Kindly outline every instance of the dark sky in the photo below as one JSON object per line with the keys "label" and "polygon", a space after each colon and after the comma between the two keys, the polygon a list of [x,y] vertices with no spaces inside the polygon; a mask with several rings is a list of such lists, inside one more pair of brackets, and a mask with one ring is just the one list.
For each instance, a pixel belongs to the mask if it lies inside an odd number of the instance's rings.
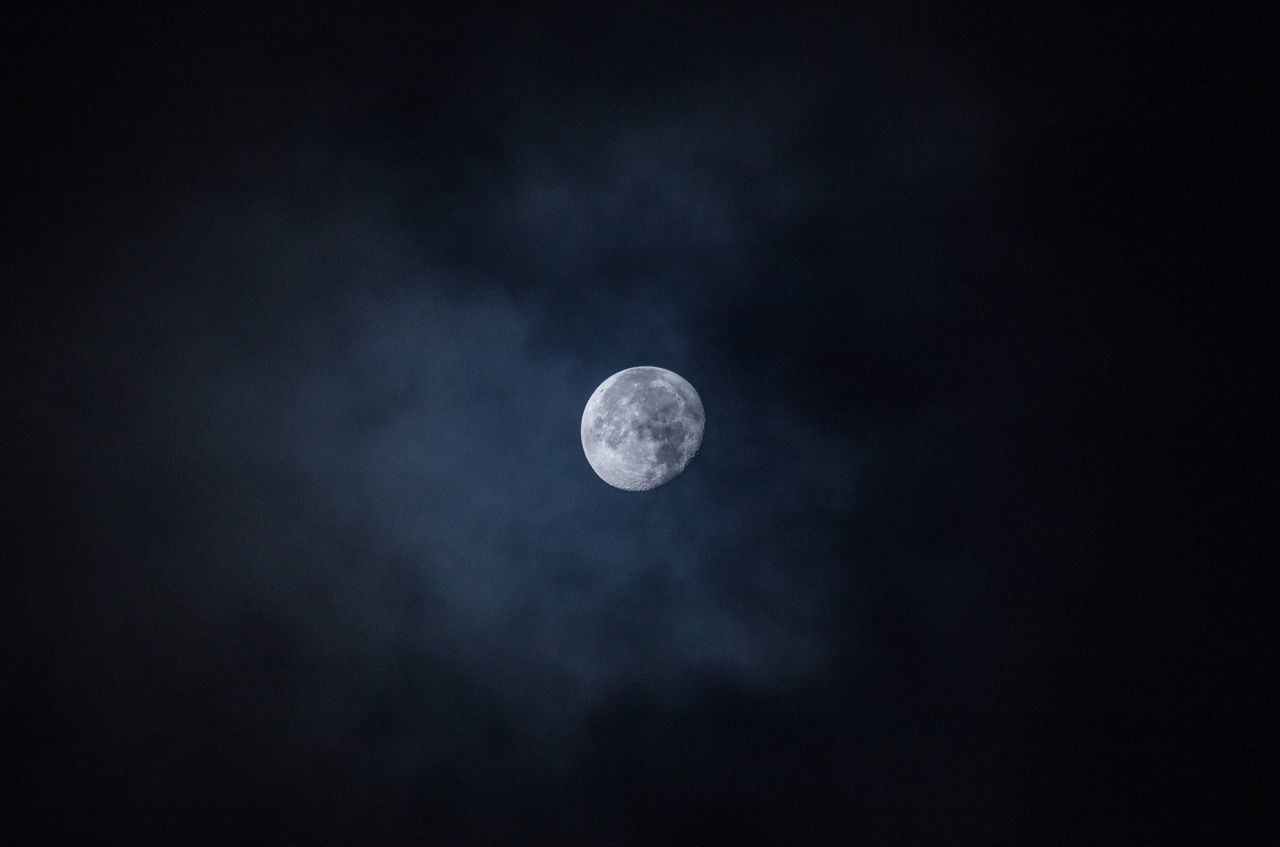
{"label": "dark sky", "polygon": [[[1247,730],[1265,718],[1260,671],[1276,655],[1261,634],[1274,617],[1259,531],[1280,518],[1266,418],[1277,410],[1268,323],[1241,285],[1275,281],[1255,264],[1242,194],[1276,170],[1257,55],[1241,21],[1117,8],[982,11],[902,2],[716,13],[681,4],[521,11],[295,7],[273,14],[181,4],[35,4],[11,17],[5,55],[8,230],[3,271],[8,438],[7,622],[5,843],[662,844],[1263,844],[1270,758]],[[709,418],[702,451],[681,477],[649,494],[618,492],[593,475],[578,444],[581,408],[603,378],[633,364],[670,367],[697,387]]]}

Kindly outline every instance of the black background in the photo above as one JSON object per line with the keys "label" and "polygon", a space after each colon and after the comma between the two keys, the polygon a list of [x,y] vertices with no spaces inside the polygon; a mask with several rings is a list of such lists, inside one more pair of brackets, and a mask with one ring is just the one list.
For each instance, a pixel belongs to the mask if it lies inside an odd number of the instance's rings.
{"label": "black background", "polygon": [[[308,843],[893,844],[1267,843],[1270,750],[1261,741],[1273,580],[1260,534],[1275,517],[1273,328],[1251,293],[1275,278],[1253,246],[1261,218],[1244,201],[1276,168],[1256,21],[1119,6],[982,11],[951,3],[718,10],[681,6],[428,9],[46,4],[10,15],[5,53],[8,227],[4,279],[9,511],[6,842]],[[612,372],[640,363],[669,367],[693,382],[708,409],[706,442],[685,474],[656,492],[627,495],[599,482],[581,456],[577,421],[589,392]]]}

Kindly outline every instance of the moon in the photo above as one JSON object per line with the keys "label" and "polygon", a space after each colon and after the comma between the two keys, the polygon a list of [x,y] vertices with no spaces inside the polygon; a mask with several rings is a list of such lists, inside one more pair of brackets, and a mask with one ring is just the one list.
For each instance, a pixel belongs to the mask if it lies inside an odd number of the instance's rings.
{"label": "moon", "polygon": [[644,366],[629,368],[612,375],[597,387],[586,404],[581,421],[581,442],[588,462],[599,477],[611,486],[627,491],[647,491],[664,484],[680,474],[699,449],[703,435],[705,417],[702,401],[692,385],[674,372],[659,367]]}

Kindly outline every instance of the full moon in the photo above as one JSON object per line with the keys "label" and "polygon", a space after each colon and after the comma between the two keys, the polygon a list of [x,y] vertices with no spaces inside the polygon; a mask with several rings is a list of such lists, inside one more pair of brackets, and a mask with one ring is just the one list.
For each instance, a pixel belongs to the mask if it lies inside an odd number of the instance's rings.
{"label": "full moon", "polygon": [[702,440],[705,416],[701,399],[692,386],[680,376],[664,368],[643,366],[626,369],[608,378],[595,390],[586,404],[581,421],[581,442],[588,462],[600,478],[614,487],[628,491],[647,491],[662,485],[681,473],[699,449]]}

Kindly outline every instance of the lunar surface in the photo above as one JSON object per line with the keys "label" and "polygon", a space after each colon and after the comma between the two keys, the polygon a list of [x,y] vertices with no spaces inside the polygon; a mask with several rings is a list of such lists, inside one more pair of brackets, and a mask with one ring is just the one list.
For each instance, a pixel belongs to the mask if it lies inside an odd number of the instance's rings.
{"label": "lunar surface", "polygon": [[628,368],[606,379],[593,393],[587,403],[581,421],[581,440],[588,462],[601,479],[614,487],[628,491],[647,491],[662,485],[681,473],[699,449],[702,440],[705,416],[700,396],[685,379],[666,369],[648,366]]}

